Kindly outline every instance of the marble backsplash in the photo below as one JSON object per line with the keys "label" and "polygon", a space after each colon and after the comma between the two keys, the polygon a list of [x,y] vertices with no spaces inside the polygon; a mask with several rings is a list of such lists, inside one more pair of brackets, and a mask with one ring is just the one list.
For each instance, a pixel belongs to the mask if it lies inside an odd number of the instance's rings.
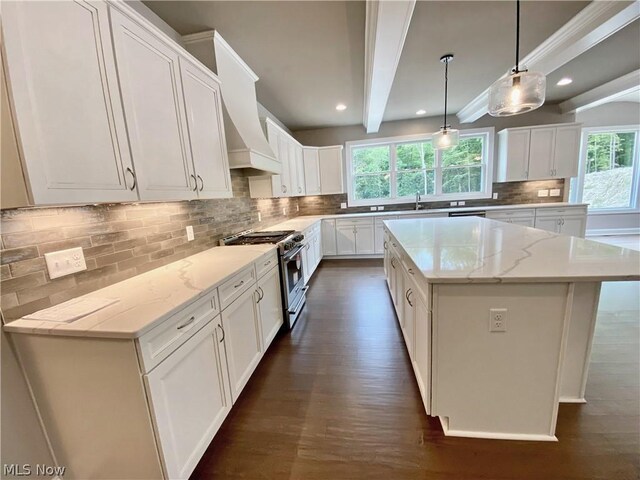
{"label": "marble backsplash", "polygon": [[[533,203],[562,202],[564,193],[565,183],[564,179],[521,182],[493,183],[493,192],[498,194],[498,199],[482,199],[465,201],[465,207],[474,206],[490,206]],[[370,206],[358,207],[349,207],[343,210],[340,205],[347,202],[347,194],[338,194],[334,195],[310,196],[299,198],[300,215],[346,214],[371,212]],[[390,205],[385,206],[385,211],[390,210],[414,210],[415,202]],[[437,202],[420,202],[425,208],[450,208],[450,201],[441,201]],[[538,197],[538,190],[560,189],[560,196],[554,197]]]}
{"label": "marble backsplash", "polygon": [[[230,234],[251,228],[263,228],[297,216],[298,199],[250,199],[247,179],[232,170],[233,198],[228,199],[136,204],[108,204],[91,206],[2,210],[0,217],[0,228],[2,243],[1,261],[0,306],[5,322],[123,280],[218,245],[219,239]],[[44,261],[44,253],[75,247],[83,247],[88,270],[53,280],[49,278]],[[185,226],[194,226],[195,241],[187,242]]]}

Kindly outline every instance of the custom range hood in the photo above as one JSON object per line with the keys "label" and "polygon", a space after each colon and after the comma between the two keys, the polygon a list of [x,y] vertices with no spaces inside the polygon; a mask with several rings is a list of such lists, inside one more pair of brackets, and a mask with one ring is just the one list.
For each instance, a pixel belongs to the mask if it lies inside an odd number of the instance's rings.
{"label": "custom range hood", "polygon": [[184,47],[215,73],[220,78],[223,103],[223,112],[230,169],[245,169],[245,175],[264,175],[264,173],[281,174],[281,163],[276,157],[267,140],[259,118],[255,86],[258,77],[221,36],[217,31],[208,31],[195,34],[183,36]]}

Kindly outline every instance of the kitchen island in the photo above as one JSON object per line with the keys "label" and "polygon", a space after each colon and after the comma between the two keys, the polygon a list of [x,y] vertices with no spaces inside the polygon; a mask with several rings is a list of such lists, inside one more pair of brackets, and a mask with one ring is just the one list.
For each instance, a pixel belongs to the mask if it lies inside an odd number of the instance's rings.
{"label": "kitchen island", "polygon": [[559,402],[583,402],[601,281],[640,280],[640,256],[638,252],[564,235],[477,217],[389,220],[384,223],[384,270],[427,414],[439,417],[446,435],[525,440],[556,440],[555,429]]}

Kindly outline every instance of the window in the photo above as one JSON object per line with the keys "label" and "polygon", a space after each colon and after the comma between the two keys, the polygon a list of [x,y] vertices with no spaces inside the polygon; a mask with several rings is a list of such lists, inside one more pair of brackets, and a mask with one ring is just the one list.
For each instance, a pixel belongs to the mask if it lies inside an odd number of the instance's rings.
{"label": "window", "polygon": [[639,131],[638,127],[626,127],[613,128],[583,129],[579,175],[571,185],[571,200],[577,203],[588,203],[591,211],[598,211],[607,212],[634,209],[638,209],[638,141]]}
{"label": "window", "polygon": [[422,201],[431,200],[486,198],[491,197],[493,144],[493,128],[488,129],[461,131],[459,144],[454,148],[442,151],[435,150],[429,136],[398,137],[347,143],[348,177],[348,197],[350,205],[370,205],[396,203],[405,203],[413,200],[418,192]]}

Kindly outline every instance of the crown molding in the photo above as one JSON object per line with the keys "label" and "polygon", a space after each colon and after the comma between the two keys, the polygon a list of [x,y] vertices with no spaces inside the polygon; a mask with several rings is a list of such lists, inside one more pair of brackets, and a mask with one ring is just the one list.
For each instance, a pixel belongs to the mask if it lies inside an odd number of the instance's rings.
{"label": "crown molding", "polygon": [[574,97],[559,104],[562,113],[568,113],[579,112],[587,110],[609,102],[627,94],[636,91],[640,92],[640,70],[636,70],[627,74]]}

